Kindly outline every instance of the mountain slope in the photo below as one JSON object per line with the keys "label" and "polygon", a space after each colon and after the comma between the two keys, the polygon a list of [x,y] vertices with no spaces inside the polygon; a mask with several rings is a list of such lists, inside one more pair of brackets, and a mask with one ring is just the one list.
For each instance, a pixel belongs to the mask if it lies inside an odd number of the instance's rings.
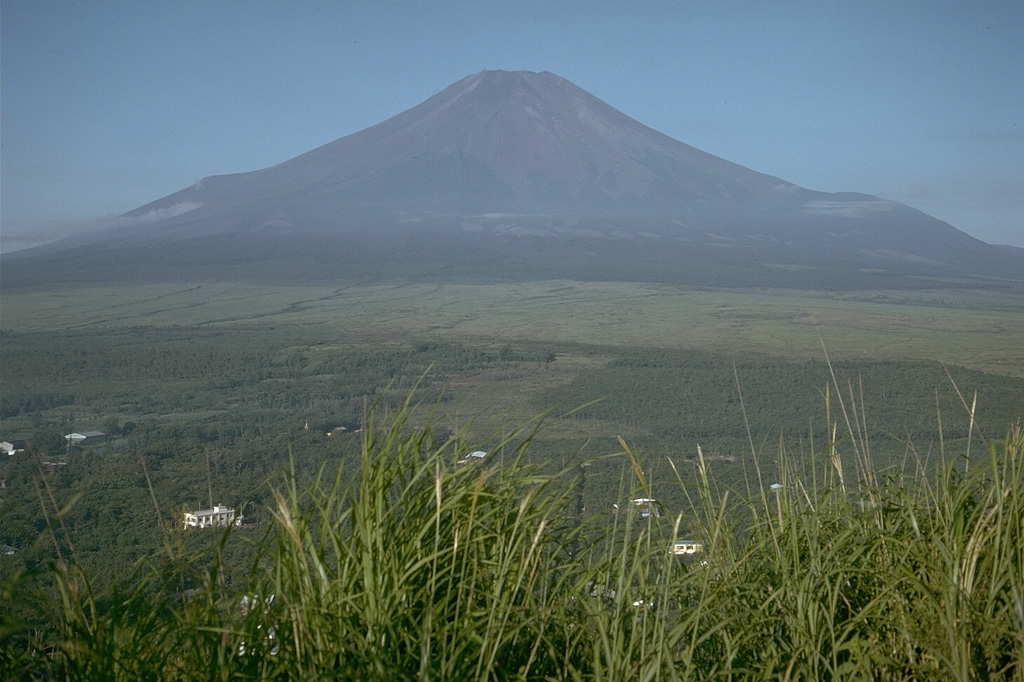
{"label": "mountain slope", "polygon": [[461,80],[421,104],[378,125],[340,139],[281,164],[257,172],[215,178],[134,211],[133,215],[181,202],[225,204],[247,200],[258,194],[284,207],[300,202],[380,212],[426,212],[447,214],[508,213],[597,217],[677,217],[711,196],[737,201],[794,189],[792,185],[716,158],[643,126],[553,73],[484,72]]}
{"label": "mountain slope", "polygon": [[292,278],[484,277],[489,278],[553,277],[646,279],[743,284],[838,284],[880,277],[972,275],[1024,278],[1024,251],[994,248],[912,208],[865,195],[817,193],[720,159],[652,130],[563,79],[550,73],[485,71],[460,80],[412,109],[277,165],[253,172],[212,177],[126,214],[123,227],[76,243],[59,243],[6,258],[4,269],[31,280],[26,263],[33,262],[73,279],[146,276],[199,276],[213,268],[222,276]]}

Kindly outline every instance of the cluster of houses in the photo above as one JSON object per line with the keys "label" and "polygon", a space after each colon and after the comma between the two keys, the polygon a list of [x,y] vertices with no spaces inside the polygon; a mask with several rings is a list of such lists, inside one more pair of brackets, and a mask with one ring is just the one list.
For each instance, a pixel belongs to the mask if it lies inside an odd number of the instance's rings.
{"label": "cluster of houses", "polygon": [[[242,525],[243,517],[237,514],[234,508],[215,504],[212,509],[202,509],[183,513],[183,528],[216,528]],[[664,513],[663,507],[657,500],[649,498],[637,498],[630,501],[627,509],[637,514],[642,518],[661,518]],[[106,438],[104,433],[97,431],[83,431],[65,435],[68,447],[85,447],[103,443]],[[702,543],[691,539],[681,539],[673,542],[672,551],[677,556],[691,555],[703,552],[704,548]],[[0,443],[0,451],[9,455],[25,451],[29,438],[11,438]],[[478,450],[467,454],[457,461],[458,465],[469,465],[482,462],[487,457],[487,452]],[[346,431],[345,427],[339,427],[326,434],[342,433]]]}
{"label": "cluster of houses", "polygon": [[[64,436],[67,447],[86,447],[100,444],[106,441],[106,434],[99,431],[72,432]],[[16,435],[0,442],[0,452],[9,456],[25,451],[31,440],[30,436]]]}
{"label": "cluster of houses", "polygon": [[[183,529],[194,528],[220,528],[232,526],[241,526],[245,517],[237,515],[234,508],[215,504],[212,509],[202,509],[183,513]],[[475,451],[469,453],[457,462],[462,465],[481,462],[488,454],[483,451]],[[338,427],[334,432],[341,433],[345,431],[345,427]]]}
{"label": "cluster of houses", "polygon": [[[664,510],[661,504],[654,498],[637,498],[631,500],[625,508],[621,510],[618,504],[612,506],[619,512],[628,511],[636,514],[643,518],[661,518],[664,514]],[[704,551],[703,543],[693,539],[679,539],[672,542],[672,553],[678,556],[686,556],[700,553]]]}

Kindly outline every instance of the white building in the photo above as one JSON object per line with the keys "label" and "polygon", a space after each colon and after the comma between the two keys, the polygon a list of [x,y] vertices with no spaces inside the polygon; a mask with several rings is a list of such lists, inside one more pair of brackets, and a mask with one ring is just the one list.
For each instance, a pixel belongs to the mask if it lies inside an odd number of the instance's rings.
{"label": "white building", "polygon": [[457,464],[462,465],[480,462],[487,456],[487,452],[478,450],[470,453],[461,459],[457,461]]}
{"label": "white building", "polygon": [[655,517],[659,518],[663,516],[663,509],[661,505],[657,500],[649,498],[636,498],[631,501],[632,508],[643,518]]}
{"label": "white building", "polygon": [[237,522],[234,508],[215,505],[213,509],[203,510],[199,510],[192,512],[185,512],[182,526],[186,529],[190,527],[202,528],[211,527],[227,527]]}
{"label": "white building", "polygon": [[4,441],[0,442],[0,452],[12,456],[17,453],[24,452],[24,441],[17,441],[12,439],[12,441]]}
{"label": "white building", "polygon": [[673,551],[675,555],[689,555],[698,553],[703,551],[703,545],[695,540],[676,540],[673,544]]}

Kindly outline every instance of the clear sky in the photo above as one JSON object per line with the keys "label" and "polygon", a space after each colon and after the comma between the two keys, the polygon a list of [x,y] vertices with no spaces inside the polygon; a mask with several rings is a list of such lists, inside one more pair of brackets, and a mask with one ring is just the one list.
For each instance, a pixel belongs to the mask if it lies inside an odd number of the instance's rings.
{"label": "clear sky", "polygon": [[0,231],[4,251],[90,227],[213,175],[264,168],[383,120],[417,104],[462,77],[486,69],[553,71],[654,129],[723,158],[814,190],[862,192],[907,203],[986,241],[1024,247],[1024,3],[1019,0],[835,0],[604,2],[593,0],[329,2],[238,0],[106,1],[0,0]]}

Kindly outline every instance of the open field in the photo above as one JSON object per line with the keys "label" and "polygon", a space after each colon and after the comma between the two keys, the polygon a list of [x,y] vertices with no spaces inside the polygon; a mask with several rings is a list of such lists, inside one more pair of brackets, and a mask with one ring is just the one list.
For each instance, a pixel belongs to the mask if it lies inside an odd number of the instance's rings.
{"label": "open field", "polygon": [[708,290],[662,285],[560,281],[485,285],[398,285],[337,288],[261,286],[226,283],[121,287],[111,286],[22,291],[4,294],[0,329],[27,332],[153,325],[178,325],[211,328],[245,325],[292,329],[296,334],[333,335],[344,341],[423,338],[504,342],[521,341],[697,349],[774,355],[790,359],[821,357],[823,342],[832,358],[927,359],[1010,376],[1024,376],[1024,296],[1015,291],[822,293],[798,291]]}

